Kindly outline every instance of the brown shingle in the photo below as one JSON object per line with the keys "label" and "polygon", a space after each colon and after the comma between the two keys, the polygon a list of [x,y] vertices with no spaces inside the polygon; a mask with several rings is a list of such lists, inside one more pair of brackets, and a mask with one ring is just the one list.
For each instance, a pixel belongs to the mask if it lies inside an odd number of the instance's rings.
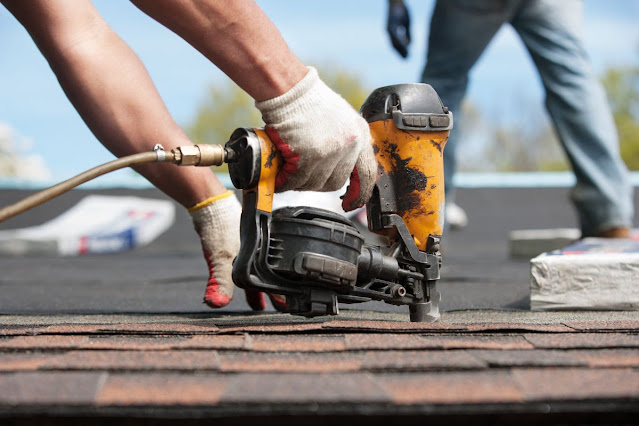
{"label": "brown shingle", "polygon": [[121,406],[140,405],[213,405],[217,403],[227,384],[227,379],[222,376],[211,374],[183,375],[170,373],[158,374],[110,374],[98,395],[97,400],[98,405],[117,405]]}
{"label": "brown shingle", "polygon": [[33,327],[18,326],[14,326],[0,325],[0,336],[18,336],[32,334]]}
{"label": "brown shingle", "polygon": [[206,370],[215,370],[219,368],[219,359],[215,351],[121,351],[111,350],[107,351],[97,350],[83,350],[79,351],[73,351],[60,355],[52,356],[41,364],[41,369],[88,370],[183,370],[189,371]]}
{"label": "brown shingle", "polygon": [[232,376],[229,380],[227,390],[221,398],[221,402],[246,403],[280,403],[285,404],[308,403],[328,403],[389,402],[390,398],[369,373],[343,373],[341,374],[240,374]]}
{"label": "brown shingle", "polygon": [[[192,339],[192,336],[174,336],[168,337],[164,336],[144,335],[97,335],[88,337],[88,342],[79,346],[79,349],[114,350],[165,350],[179,346],[179,345]],[[74,336],[54,336],[57,337],[76,337]]]}
{"label": "brown shingle", "polygon": [[107,333],[111,332],[118,333],[161,334],[215,334],[218,330],[217,326],[210,324],[198,324],[170,322],[166,323],[133,323],[111,324],[104,326],[100,326],[97,331],[100,333]]}
{"label": "brown shingle", "polygon": [[498,403],[519,402],[523,400],[523,396],[515,381],[508,371],[481,371],[477,372],[463,372],[445,373],[397,374],[380,376],[375,379],[392,395],[394,404],[455,404],[470,403],[474,404],[487,403]]}
{"label": "brown shingle", "polygon": [[156,322],[142,323],[124,323],[106,324],[83,324],[79,323],[69,324],[60,324],[45,326],[24,327],[19,329],[14,329],[10,331],[11,335],[22,335],[61,334],[65,335],[72,334],[106,334],[121,333],[125,334],[129,333],[158,335],[185,334],[214,334],[219,330],[214,324],[197,324],[173,322],[160,323]]}
{"label": "brown shingle", "polygon": [[38,369],[47,359],[50,356],[37,353],[22,353],[18,354],[10,353],[0,353],[0,372],[34,371]]}
{"label": "brown shingle", "polygon": [[367,351],[361,368],[368,370],[375,370],[380,373],[394,371],[418,371],[441,370],[458,370],[481,369],[486,367],[486,363],[474,357],[467,351],[425,351]]}
{"label": "brown shingle", "polygon": [[401,333],[413,333],[420,332],[437,333],[464,332],[495,332],[508,331],[512,332],[519,331],[525,332],[558,333],[574,332],[574,329],[562,324],[507,323],[491,323],[467,324],[438,322],[432,323],[417,323],[394,321],[363,321],[341,320],[332,320],[324,323],[323,328],[327,330],[362,331],[386,332]]}
{"label": "brown shingle", "polygon": [[41,332],[48,334],[100,334],[117,333],[154,334],[211,334],[216,333],[218,329],[215,325],[199,325],[183,323],[166,322],[168,323],[127,323],[105,324],[100,325],[86,324],[56,325],[44,328]]}
{"label": "brown shingle", "polygon": [[624,347],[633,348],[639,347],[639,335],[633,335],[621,333],[573,333],[569,334],[562,334],[558,335],[552,334],[528,334],[524,337],[537,348],[561,349],[596,348],[620,348]]}
{"label": "brown shingle", "polygon": [[487,335],[431,335],[427,336],[406,334],[397,335],[379,334],[349,334],[345,336],[347,349],[352,350],[379,349],[378,350],[415,349],[500,349],[504,350],[521,349],[530,349],[534,347],[521,336]]}
{"label": "brown shingle", "polygon": [[513,375],[523,390],[526,400],[571,400],[594,399],[623,398],[639,398],[639,372],[632,369],[594,369],[575,368],[569,369],[549,368],[547,369],[519,369],[513,370]]}
{"label": "brown shingle", "polygon": [[473,356],[484,361],[491,367],[505,367],[528,366],[532,367],[539,366],[586,366],[586,362],[575,358],[572,354],[557,350],[518,350],[514,351],[494,350],[476,350],[471,352]]}
{"label": "brown shingle", "polygon": [[437,331],[464,331],[468,329],[465,325],[444,323],[443,322],[427,323],[393,321],[345,320],[333,320],[323,323],[324,330],[347,331],[374,331],[378,332],[409,333],[424,331],[432,332]]}
{"label": "brown shingle", "polygon": [[612,330],[621,331],[639,331],[639,320],[620,320],[608,321],[595,320],[591,321],[573,321],[563,322],[567,326],[578,330],[589,331],[606,330],[608,331]]}
{"label": "brown shingle", "polygon": [[221,370],[225,372],[244,373],[269,373],[273,372],[290,373],[330,373],[358,371],[361,367],[363,355],[346,353],[329,354],[323,353],[319,354],[307,353],[259,353],[225,352],[220,354]]}
{"label": "brown shingle", "polygon": [[232,349],[240,349],[245,347],[246,336],[240,335],[195,335],[189,339],[181,341],[174,346],[175,348],[194,349],[217,349],[221,350]]}
{"label": "brown shingle", "polygon": [[232,326],[220,326],[219,334],[253,333],[268,334],[297,333],[313,331],[318,331],[322,329],[322,322],[311,322],[309,323],[272,324],[251,324]]}
{"label": "brown shingle", "polygon": [[343,351],[346,347],[345,341],[343,336],[309,335],[302,336],[295,334],[285,336],[277,335],[254,335],[250,337],[251,342],[250,349],[254,351],[279,352],[320,352]]}
{"label": "brown shingle", "polygon": [[565,353],[569,356],[582,361],[593,367],[639,367],[639,349],[606,349],[602,350],[575,350]]}
{"label": "brown shingle", "polygon": [[0,339],[0,349],[31,349],[35,350],[40,349],[63,349],[78,348],[89,343],[89,338],[86,336],[58,336],[44,335],[42,336],[21,336],[10,338],[6,338]]}
{"label": "brown shingle", "polygon": [[367,334],[347,334],[345,337],[346,346],[348,350],[366,350],[375,349],[379,350],[412,349],[424,349],[441,347],[438,343],[432,340],[424,338],[417,334],[392,334],[371,333]]}
{"label": "brown shingle", "polygon": [[18,372],[20,373],[0,374],[0,405],[64,404],[87,404],[92,403],[98,390],[106,375],[104,373],[92,372]]}
{"label": "brown shingle", "polygon": [[479,332],[500,332],[504,331],[509,332],[527,332],[550,333],[565,333],[574,332],[574,329],[562,324],[539,324],[517,323],[484,323],[480,324],[472,324],[468,325],[468,331]]}
{"label": "brown shingle", "polygon": [[245,336],[192,335],[180,336],[132,335],[112,335],[94,335],[90,336],[74,335],[52,335],[22,336],[0,339],[0,350],[30,349],[35,350],[80,349],[127,350],[156,350],[179,349],[239,349],[244,348]]}

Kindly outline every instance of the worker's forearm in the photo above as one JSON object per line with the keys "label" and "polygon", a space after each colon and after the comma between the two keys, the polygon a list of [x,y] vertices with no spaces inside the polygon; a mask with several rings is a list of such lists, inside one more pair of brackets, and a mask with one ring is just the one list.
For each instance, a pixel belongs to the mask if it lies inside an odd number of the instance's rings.
{"label": "worker's forearm", "polygon": [[[136,55],[111,29],[98,14],[90,1],[72,0],[40,1],[2,0],[27,29],[48,61],[68,97],[92,131],[105,147],[119,157],[149,150],[158,142],[168,149],[191,142],[171,117],[146,70]],[[224,190],[208,169],[184,169],[169,165],[150,165],[139,168],[140,172],[161,189],[187,207]],[[186,180],[190,182],[185,189],[171,183]]]}
{"label": "worker's forearm", "polygon": [[[188,139],[171,117],[145,69],[135,54],[109,28],[62,54],[55,53],[50,59],[51,65],[67,95],[86,122],[103,144],[118,156],[130,154],[121,150],[131,150],[136,151],[147,150],[155,143],[163,143],[164,145],[189,143]],[[120,142],[128,140],[126,146]]]}
{"label": "worker's forearm", "polygon": [[[52,65],[67,95],[92,131],[105,147],[119,157],[149,150],[156,143],[162,144],[166,150],[192,143],[172,118],[145,69],[135,54],[111,30],[107,29],[62,55],[55,55]],[[158,187],[185,206],[189,207],[210,196],[224,191],[223,187],[207,169],[179,169],[172,165],[146,165],[136,169]],[[188,182],[178,186],[177,182]],[[102,52],[97,55],[90,52]],[[223,141],[209,141],[219,143]]]}
{"label": "worker's forearm", "polygon": [[306,74],[307,69],[293,54],[275,26],[253,0],[229,0],[223,1],[205,0],[186,0],[178,2],[171,0],[132,0],[136,6],[181,36],[214,63],[257,101],[269,99],[284,93],[299,81]]}
{"label": "worker's forearm", "polygon": [[171,117],[143,65],[134,53],[111,29],[100,16],[89,1],[69,0],[68,4],[63,5],[63,1],[53,1],[29,2],[30,6],[24,6],[22,2],[10,9],[18,17],[34,39],[55,73],[65,92],[87,124],[105,146],[119,156],[132,153],[122,151],[137,151],[150,149],[153,143],[164,143],[171,139],[179,143],[189,141]]}

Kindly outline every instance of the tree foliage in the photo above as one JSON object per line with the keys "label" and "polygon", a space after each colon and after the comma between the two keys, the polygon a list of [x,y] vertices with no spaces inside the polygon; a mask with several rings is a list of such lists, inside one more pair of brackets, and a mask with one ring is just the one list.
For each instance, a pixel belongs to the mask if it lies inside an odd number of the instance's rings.
{"label": "tree foliage", "polygon": [[[512,115],[506,120],[501,119],[500,111],[495,111],[491,114],[481,110],[469,102],[465,103],[462,110],[464,115],[463,128],[457,130],[461,132],[459,140],[464,146],[458,150],[460,170],[467,171],[556,171],[571,170],[553,128],[540,107],[525,101],[510,99],[500,103],[500,105],[513,105],[505,108],[510,112],[519,111],[517,115]],[[619,137],[621,155],[630,170],[639,170],[639,66],[608,69],[602,79],[609,101]],[[472,141],[480,146],[474,148],[465,144]]]}
{"label": "tree foliage", "polygon": [[[459,128],[452,130],[460,132],[458,140],[461,145],[458,149],[459,171],[482,172],[558,171],[567,170],[568,166],[561,147],[548,118],[540,107],[527,100],[515,100],[514,98],[500,103],[501,108],[507,109],[510,115],[506,118],[503,110],[490,113],[481,110],[467,99],[462,106],[463,119]],[[514,105],[511,107],[504,106],[510,104]]]}
{"label": "tree foliage", "polygon": [[[226,142],[233,131],[239,127],[262,127],[264,124],[252,98],[230,80],[225,84],[210,85],[207,95],[201,104],[193,121],[186,126],[187,133],[195,143],[207,143],[222,144]],[[324,82],[348,101],[354,108],[358,109],[370,92],[355,74],[335,66],[318,66],[319,74]]]}
{"label": "tree foliage", "polygon": [[634,170],[639,170],[639,66],[611,69],[606,72],[602,80],[605,89],[606,89],[619,136],[621,154],[629,169]]}

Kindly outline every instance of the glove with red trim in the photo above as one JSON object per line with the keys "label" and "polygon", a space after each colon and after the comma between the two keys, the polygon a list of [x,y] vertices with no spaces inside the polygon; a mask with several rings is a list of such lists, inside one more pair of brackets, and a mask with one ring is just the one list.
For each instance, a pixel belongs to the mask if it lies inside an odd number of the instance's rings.
{"label": "glove with red trim", "polygon": [[322,82],[314,68],[310,67],[306,76],[285,94],[265,101],[256,102],[256,107],[261,111],[267,133],[282,155],[284,163],[276,178],[276,192],[291,190],[333,191],[341,188],[350,176],[350,183],[343,199],[342,206],[346,212],[365,204],[370,197],[375,182],[377,166],[371,142],[370,132],[366,121],[340,96]]}
{"label": "glove with red trim", "polygon": [[[223,194],[206,200],[189,209],[195,229],[200,238],[204,256],[209,270],[209,276],[203,302],[212,308],[219,308],[227,305],[232,299],[235,286],[232,280],[232,263],[240,248],[240,227],[241,205],[231,190]],[[246,300],[252,309],[258,311],[264,310],[266,306],[264,294],[256,290],[246,290]],[[284,296],[268,294],[275,309],[284,313],[288,308]]]}

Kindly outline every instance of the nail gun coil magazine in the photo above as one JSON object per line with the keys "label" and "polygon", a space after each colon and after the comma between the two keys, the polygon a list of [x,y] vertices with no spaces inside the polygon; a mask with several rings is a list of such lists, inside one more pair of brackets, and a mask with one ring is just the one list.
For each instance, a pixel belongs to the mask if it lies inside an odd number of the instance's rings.
{"label": "nail gun coil magazine", "polygon": [[340,215],[322,209],[303,207],[287,207],[274,211],[271,220],[269,250],[267,261],[272,269],[284,277],[292,279],[306,279],[324,286],[340,288],[353,286],[357,282],[358,259],[362,249],[364,239],[355,226]]}

